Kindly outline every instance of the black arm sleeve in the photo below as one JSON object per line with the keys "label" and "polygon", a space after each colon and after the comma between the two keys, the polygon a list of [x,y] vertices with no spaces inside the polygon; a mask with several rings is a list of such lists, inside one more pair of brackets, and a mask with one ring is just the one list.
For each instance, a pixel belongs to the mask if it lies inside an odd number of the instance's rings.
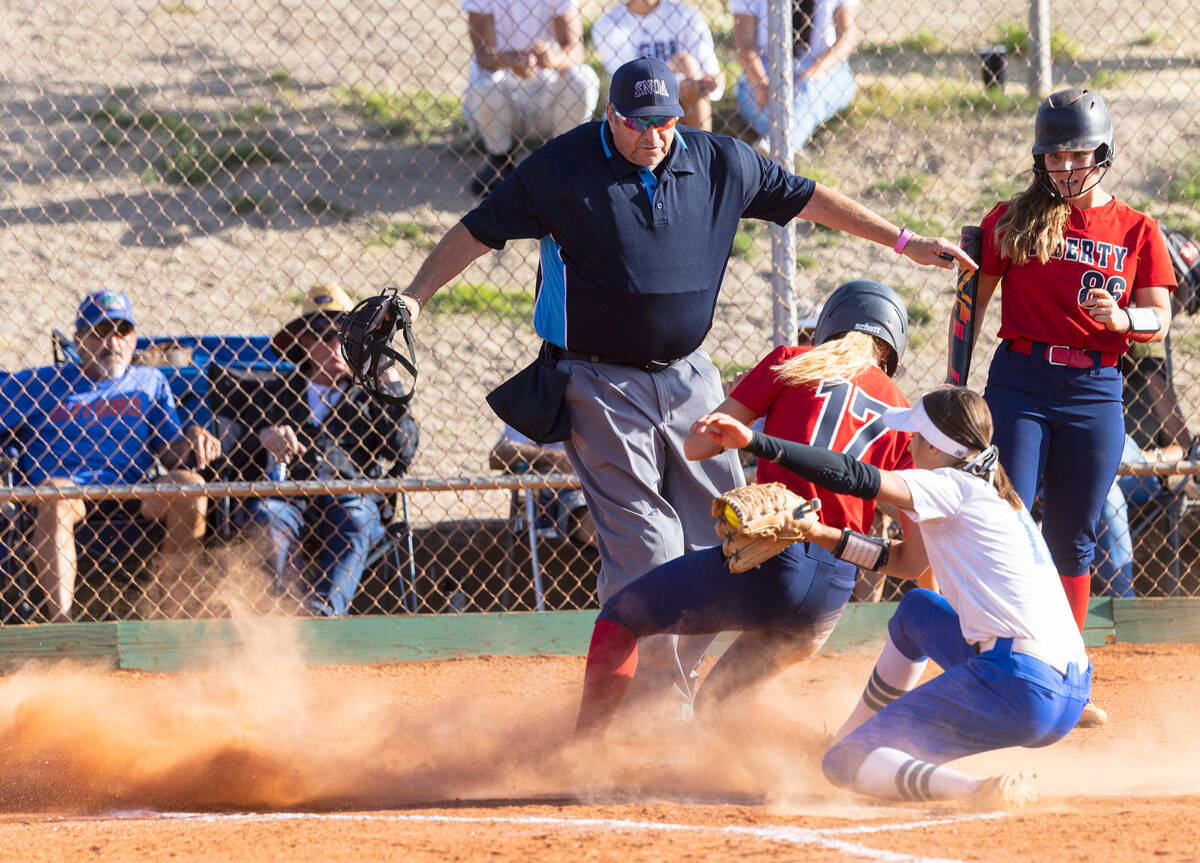
{"label": "black arm sleeve", "polygon": [[801,477],[831,491],[870,500],[876,497],[880,489],[881,475],[879,469],[844,454],[817,447],[784,440],[755,431],[749,445],[743,449],[758,457],[766,458]]}

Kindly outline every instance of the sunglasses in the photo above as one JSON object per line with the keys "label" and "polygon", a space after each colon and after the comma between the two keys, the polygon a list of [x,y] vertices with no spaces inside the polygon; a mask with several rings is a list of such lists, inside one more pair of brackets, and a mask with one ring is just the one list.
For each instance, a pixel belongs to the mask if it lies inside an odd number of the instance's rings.
{"label": "sunglasses", "polygon": [[659,115],[628,118],[618,112],[614,108],[613,113],[627,128],[640,134],[644,133],[653,127],[661,131],[671,130],[677,123],[679,118],[675,116],[663,116]]}
{"label": "sunglasses", "polygon": [[120,320],[111,320],[101,322],[88,330],[87,333],[96,338],[105,339],[109,337],[114,333],[120,337],[127,337],[133,333],[134,329],[134,325],[128,321]]}

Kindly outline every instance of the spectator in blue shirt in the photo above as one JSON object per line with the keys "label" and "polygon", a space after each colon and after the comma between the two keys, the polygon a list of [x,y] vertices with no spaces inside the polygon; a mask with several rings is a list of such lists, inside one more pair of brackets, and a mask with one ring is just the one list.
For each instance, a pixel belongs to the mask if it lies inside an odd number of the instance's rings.
{"label": "spectator in blue shirt", "polygon": [[[106,290],[87,294],[78,309],[74,339],[81,363],[28,369],[6,377],[0,389],[0,426],[20,447],[20,470],[28,484],[57,487],[148,482],[157,462],[167,469],[163,482],[200,483],[202,478],[186,464],[200,470],[221,452],[217,438],[197,425],[181,430],[169,385],[159,369],[130,365],[137,337],[130,299],[119,292]],[[34,575],[45,597],[38,610],[42,620],[70,622],[77,574],[75,527],[90,516],[137,515],[165,523],[159,611],[171,617],[182,609],[190,588],[186,575],[198,552],[205,525],[206,499],[152,498],[141,501],[49,499],[36,505],[33,531]]]}
{"label": "spectator in blue shirt", "polygon": [[[415,320],[423,304],[475,259],[515,238],[538,238],[541,255],[533,324],[554,367],[546,377],[557,385],[539,389],[538,419],[565,412],[571,429],[564,443],[595,523],[601,563],[597,594],[602,601],[656,565],[715,543],[710,510],[712,497],[745,482],[735,452],[700,461],[688,461],[682,448],[692,422],[724,399],[718,370],[700,345],[711,326],[732,243],[742,217],[769,220],[781,225],[797,216],[880,243],[922,265],[975,264],[949,240],[916,235],[829,188],[788,172],[736,139],[675,124],[683,114],[676,75],[659,59],[643,57],[624,64],[613,74],[604,121],[583,124],[534,151],[483,202],[446,233],[402,296]],[[678,714],[686,716],[694,679],[692,669],[711,639],[677,647],[672,635],[642,646],[638,676],[651,691],[673,682],[684,697]]]}

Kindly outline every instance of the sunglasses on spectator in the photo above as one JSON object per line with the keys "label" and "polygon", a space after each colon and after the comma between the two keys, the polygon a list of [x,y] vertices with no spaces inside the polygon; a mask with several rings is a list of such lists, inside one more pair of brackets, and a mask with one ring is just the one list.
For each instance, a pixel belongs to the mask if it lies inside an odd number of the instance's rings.
{"label": "sunglasses on spectator", "polygon": [[671,130],[677,123],[679,118],[675,116],[663,116],[659,115],[636,117],[626,117],[618,112],[614,108],[613,113],[627,128],[640,134],[644,133],[653,127],[661,131]]}
{"label": "sunglasses on spectator", "polygon": [[91,336],[101,339],[105,339],[111,336],[115,332],[118,336],[123,338],[128,336],[134,332],[134,325],[128,321],[120,320],[101,321],[87,331]]}

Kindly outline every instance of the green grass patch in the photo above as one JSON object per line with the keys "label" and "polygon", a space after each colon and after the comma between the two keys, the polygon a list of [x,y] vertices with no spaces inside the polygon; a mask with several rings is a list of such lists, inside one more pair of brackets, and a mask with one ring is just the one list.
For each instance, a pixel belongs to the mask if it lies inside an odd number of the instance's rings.
{"label": "green grass patch", "polygon": [[198,137],[196,130],[186,118],[178,113],[149,110],[139,114],[136,119],[137,126],[152,134],[169,134],[181,143],[187,143]]}
{"label": "green grass patch", "polygon": [[1025,93],[1011,93],[995,88],[988,89],[978,85],[964,86],[963,82],[949,79],[932,79],[927,83],[901,91],[883,82],[868,82],[861,85],[851,111],[846,112],[845,121],[851,125],[860,125],[875,119],[906,123],[919,126],[957,118],[976,116],[1027,116],[1037,109],[1040,100]]}
{"label": "green grass patch", "polygon": [[425,313],[434,315],[451,314],[494,316],[501,319],[528,323],[532,316],[534,300],[532,292],[521,290],[504,290],[490,283],[477,283],[458,282],[439,291],[426,306]]}
{"label": "green grass patch", "polygon": [[237,107],[230,112],[226,122],[231,125],[242,126],[257,124],[266,119],[270,119],[276,117],[276,111],[264,102],[259,101],[246,105]]}
{"label": "green grass patch", "polygon": [[356,114],[363,120],[391,137],[424,143],[465,134],[466,124],[461,112],[461,101],[454,97],[436,95],[426,90],[401,91],[388,88],[377,88],[368,83],[336,88],[335,97],[340,105]]}
{"label": "green grass patch", "polygon": [[1149,29],[1133,42],[1134,46],[1147,47],[1155,45],[1162,41],[1165,36],[1165,32],[1155,29]]}
{"label": "green grass patch", "polygon": [[757,256],[758,252],[753,235],[744,230],[738,230],[734,236],[731,252],[732,256],[747,260]]}
{"label": "green grass patch", "polygon": [[899,194],[911,203],[915,203],[924,192],[932,178],[928,174],[907,172],[901,174],[890,180],[880,180],[868,186],[867,191],[878,194]]}
{"label": "green grass patch", "polygon": [[246,215],[252,213],[265,213],[275,209],[274,201],[264,192],[244,193],[233,196],[229,200],[229,205],[232,212],[238,215]]}
{"label": "green grass patch", "polygon": [[1100,69],[1088,79],[1092,89],[1113,88],[1117,88],[1122,86],[1132,79],[1132,73],[1124,70],[1116,70]]}
{"label": "green grass patch", "polygon": [[124,129],[130,128],[137,124],[137,116],[128,109],[124,101],[111,101],[104,104],[100,107],[85,113],[85,117],[98,126],[114,126]]}
{"label": "green grass patch", "polygon": [[810,271],[815,269],[819,266],[819,262],[814,256],[802,253],[796,255],[796,265],[800,268],[806,271]]}
{"label": "green grass patch", "polygon": [[185,144],[177,141],[165,151],[159,167],[165,180],[172,183],[197,186],[240,170],[285,161],[286,157],[276,144],[263,140],[253,140],[240,137],[233,139],[220,139],[212,141],[201,139]]}
{"label": "green grass patch", "polygon": [[[1010,56],[1016,53],[1028,56],[1030,40],[1026,22],[1010,19],[999,23],[991,31],[992,42],[1005,47]],[[1050,32],[1050,47],[1052,60],[1056,62],[1074,61],[1080,58],[1082,51],[1080,43],[1061,28],[1055,27]]]}
{"label": "green grass patch", "polygon": [[432,240],[427,236],[429,230],[427,226],[413,221],[401,220],[392,221],[380,219],[374,223],[371,231],[363,241],[365,246],[390,249],[401,241],[406,241],[422,248],[430,248],[433,244]]}
{"label": "green grass patch", "polygon": [[1172,335],[1172,350],[1193,353],[1200,352],[1200,331],[1197,331],[1178,336]]}
{"label": "green grass patch", "polygon": [[1172,202],[1185,202],[1193,204],[1200,204],[1200,147],[1196,147],[1185,156],[1176,167],[1166,186],[1166,198]]}
{"label": "green grass patch", "polygon": [[894,219],[897,223],[907,227],[918,234],[925,236],[941,236],[946,230],[946,224],[935,218],[903,211],[898,211]]}

